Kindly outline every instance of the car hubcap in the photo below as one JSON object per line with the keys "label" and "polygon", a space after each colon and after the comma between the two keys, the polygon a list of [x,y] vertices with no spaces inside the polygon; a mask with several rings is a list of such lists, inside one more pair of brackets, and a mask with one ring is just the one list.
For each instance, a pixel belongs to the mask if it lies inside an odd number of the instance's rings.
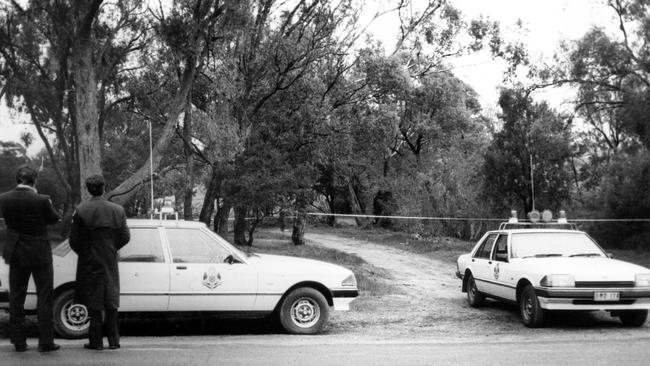
{"label": "car hubcap", "polygon": [[320,317],[320,308],[314,300],[310,298],[300,298],[293,303],[291,309],[291,318],[294,323],[298,326],[302,328],[307,328],[311,327],[317,323]]}
{"label": "car hubcap", "polygon": [[61,316],[63,322],[67,328],[79,331],[83,330],[89,326],[89,320],[87,308],[84,305],[80,304],[73,303],[73,301],[69,301],[64,305],[63,310]]}
{"label": "car hubcap", "polygon": [[526,319],[530,319],[532,314],[533,308],[533,303],[531,298],[529,297],[525,297],[524,300],[523,304],[524,310],[523,314]]}

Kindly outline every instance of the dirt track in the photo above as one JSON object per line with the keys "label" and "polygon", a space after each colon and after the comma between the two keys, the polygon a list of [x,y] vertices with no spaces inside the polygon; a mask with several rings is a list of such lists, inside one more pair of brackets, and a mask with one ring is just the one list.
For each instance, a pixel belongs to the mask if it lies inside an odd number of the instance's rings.
{"label": "dirt track", "polygon": [[521,324],[516,306],[492,302],[482,309],[471,308],[467,305],[465,295],[460,289],[461,284],[455,275],[455,265],[446,262],[365,241],[324,234],[306,234],[308,245],[317,245],[355,254],[371,264],[386,271],[386,284],[396,290],[384,295],[372,296],[363,293],[354,303],[350,312],[333,312],[331,332],[343,332],[353,335],[371,335],[377,338],[412,337],[425,338],[476,338],[480,337],[506,339],[548,338],[553,339],[560,337],[598,339],[604,335],[610,338],[650,337],[649,324],[639,328],[623,328],[616,318],[612,318],[606,313],[577,313],[557,314],[551,318],[547,327],[540,329],[528,329]]}

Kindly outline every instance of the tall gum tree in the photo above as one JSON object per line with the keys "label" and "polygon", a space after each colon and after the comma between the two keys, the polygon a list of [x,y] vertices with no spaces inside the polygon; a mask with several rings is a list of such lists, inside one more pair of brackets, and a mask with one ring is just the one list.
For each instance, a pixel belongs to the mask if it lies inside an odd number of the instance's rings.
{"label": "tall gum tree", "polygon": [[101,132],[102,118],[121,100],[114,97],[118,94],[120,68],[129,54],[140,48],[143,37],[137,2],[122,0],[117,2],[105,3],[98,1],[40,1],[16,2],[1,5],[0,18],[0,71],[3,89],[7,92],[7,101],[10,106],[28,113],[46,149],[60,183],[66,189],[67,195],[65,206],[68,216],[74,204],[81,199],[83,180],[87,175],[101,172]]}

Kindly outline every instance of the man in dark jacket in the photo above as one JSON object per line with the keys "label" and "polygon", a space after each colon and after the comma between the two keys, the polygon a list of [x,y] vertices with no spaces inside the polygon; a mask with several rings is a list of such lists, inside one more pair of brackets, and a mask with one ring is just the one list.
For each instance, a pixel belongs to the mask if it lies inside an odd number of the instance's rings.
{"label": "man in dark jacket", "polygon": [[53,342],[53,274],[51,246],[47,236],[47,225],[57,223],[60,218],[48,196],[39,194],[34,187],[37,179],[37,170],[25,165],[18,168],[16,175],[17,187],[13,190],[0,195],[0,213],[5,221],[7,238],[3,252],[4,259],[9,266],[9,289],[10,317],[9,324],[11,339],[16,351],[22,352],[27,349],[26,336],[24,326],[25,318],[24,305],[30,276],[33,275],[37,294],[37,309],[39,333],[39,352],[55,351],[60,347]]}
{"label": "man in dark jacket", "polygon": [[79,205],[74,212],[69,242],[72,248],[78,255],[75,298],[80,303],[86,305],[90,316],[89,343],[84,345],[85,348],[99,350],[103,349],[102,320],[103,314],[110,349],[120,348],[117,315],[120,293],[117,251],[130,241],[130,233],[126,221],[126,217],[123,207],[103,199],[104,187],[104,178],[100,175],[95,175],[88,178],[85,183],[88,190],[93,197]]}

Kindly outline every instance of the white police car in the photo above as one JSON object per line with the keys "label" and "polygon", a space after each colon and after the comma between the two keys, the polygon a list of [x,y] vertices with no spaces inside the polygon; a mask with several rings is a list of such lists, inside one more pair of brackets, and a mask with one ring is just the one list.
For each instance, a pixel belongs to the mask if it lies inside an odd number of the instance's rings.
{"label": "white police car", "polygon": [[[246,317],[276,315],[287,332],[298,334],[315,334],[327,323],[331,306],[336,310],[348,310],[350,304],[358,294],[356,279],[352,271],[339,266],[319,261],[283,256],[248,254],[240,251],[199,222],[155,220],[127,220],[131,231],[131,240],[119,253],[120,287],[120,312],[214,312]],[[74,285],[77,257],[66,241],[53,249],[55,330],[61,337],[72,338],[85,337],[90,321],[85,306],[73,302]],[[0,298],[7,298],[8,268],[4,263],[0,265]],[[28,292],[25,310],[36,310],[35,288],[32,280]]]}
{"label": "white police car", "polygon": [[[518,304],[522,321],[528,327],[542,327],[547,312],[555,310],[569,310],[586,311],[605,310],[618,317],[626,326],[641,326],[645,323],[650,307],[650,269],[611,258],[592,238],[582,231],[562,228],[545,228],[541,225],[533,225],[528,228],[517,228],[516,212],[513,218],[498,230],[487,232],[478,242],[471,252],[460,256],[457,261],[457,275],[462,281],[462,291],[467,293],[468,303],[474,307],[482,306],[486,297]],[[557,220],[561,225],[568,226],[565,216]]]}

